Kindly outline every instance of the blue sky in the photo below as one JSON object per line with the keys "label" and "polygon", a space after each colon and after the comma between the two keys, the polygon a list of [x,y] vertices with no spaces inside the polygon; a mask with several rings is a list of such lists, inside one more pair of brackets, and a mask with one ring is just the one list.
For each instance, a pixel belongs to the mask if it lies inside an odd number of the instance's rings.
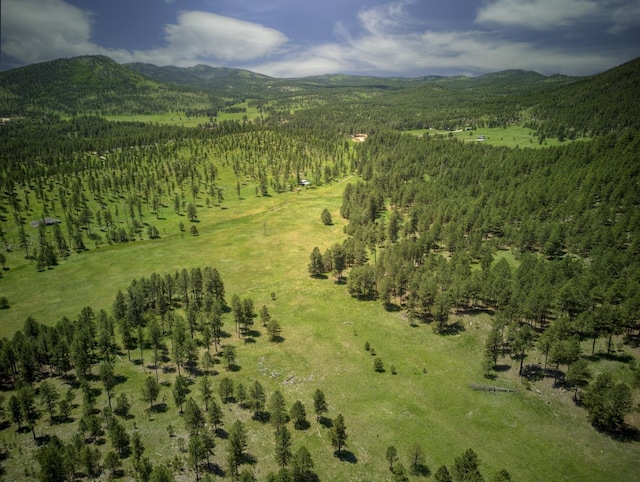
{"label": "blue sky", "polygon": [[138,61],[160,65],[191,66],[199,64],[243,68],[277,77],[294,77],[332,73],[387,76],[476,75],[508,69],[534,70],[544,74],[588,75],[602,71],[640,56],[640,2],[635,0],[261,0],[1,0],[1,70],[63,57],[92,54],[106,55],[121,63]]}

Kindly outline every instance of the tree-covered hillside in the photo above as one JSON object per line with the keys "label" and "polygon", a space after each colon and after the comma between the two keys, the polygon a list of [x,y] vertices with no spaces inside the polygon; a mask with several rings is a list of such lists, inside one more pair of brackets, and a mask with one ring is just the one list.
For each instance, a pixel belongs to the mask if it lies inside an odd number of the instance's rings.
{"label": "tree-covered hillside", "polygon": [[105,56],[87,56],[68,59],[62,59],[28,66],[0,73],[0,84],[3,94],[0,98],[0,110],[5,116],[57,112],[67,114],[89,113],[104,114],[165,112],[175,110],[197,110],[215,112],[222,103],[217,97],[207,93],[173,87],[158,83],[118,64]]}

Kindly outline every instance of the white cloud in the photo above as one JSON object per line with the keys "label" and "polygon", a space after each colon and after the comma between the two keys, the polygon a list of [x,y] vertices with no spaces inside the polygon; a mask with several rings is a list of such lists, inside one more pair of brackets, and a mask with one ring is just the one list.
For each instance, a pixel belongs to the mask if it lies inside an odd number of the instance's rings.
{"label": "white cloud", "polygon": [[2,48],[4,52],[26,63],[31,63],[66,56],[82,55],[88,53],[95,53],[98,47],[90,42],[91,22],[91,15],[87,12],[59,0],[2,0],[1,30]]}
{"label": "white cloud", "polygon": [[620,34],[635,26],[635,27],[640,26],[640,3],[633,2],[628,4],[618,6],[613,9],[612,16],[614,24],[608,31],[609,33]]}
{"label": "white cloud", "polygon": [[59,0],[2,0],[2,51],[24,63],[35,63],[62,57],[92,54],[105,54],[119,62],[141,61],[165,65],[187,66],[204,63],[248,61],[260,57],[266,57],[274,53],[287,42],[286,36],[279,31],[257,24],[205,12],[183,12],[179,14],[177,23],[164,26],[167,45],[158,49],[142,50],[107,49],[91,42],[92,14]]}
{"label": "white cloud", "polygon": [[521,27],[540,30],[548,30],[569,25],[577,20],[591,18],[600,12],[600,7],[596,2],[588,0],[496,0],[480,8],[475,21],[480,24],[490,24]]}
{"label": "white cloud", "polygon": [[407,16],[403,9],[411,2],[401,1],[388,5],[365,10],[357,15],[365,34],[354,37],[350,36],[341,23],[336,30],[341,42],[312,48],[272,62],[246,65],[246,68],[277,77],[297,77],[327,73],[347,72],[380,75],[424,75],[430,73],[442,73],[446,74],[465,73],[473,74],[510,69],[535,70],[544,74],[561,73],[575,75],[586,75],[604,70],[633,56],[632,49],[602,49],[597,53],[586,51],[582,53],[567,49],[544,47],[531,42],[515,42],[492,31],[481,30],[444,32],[429,30],[416,31],[415,21],[402,22]]}
{"label": "white cloud", "polygon": [[362,25],[368,33],[381,35],[391,33],[406,26],[412,22],[411,18],[405,11],[406,6],[415,3],[413,0],[403,0],[361,10],[357,16]]}
{"label": "white cloud", "polygon": [[227,61],[244,61],[269,55],[287,42],[286,36],[279,31],[257,24],[243,21],[210,13],[193,11],[180,13],[178,23],[166,26],[166,39],[169,45],[168,51],[179,53],[184,57],[194,59],[212,57],[218,60]]}

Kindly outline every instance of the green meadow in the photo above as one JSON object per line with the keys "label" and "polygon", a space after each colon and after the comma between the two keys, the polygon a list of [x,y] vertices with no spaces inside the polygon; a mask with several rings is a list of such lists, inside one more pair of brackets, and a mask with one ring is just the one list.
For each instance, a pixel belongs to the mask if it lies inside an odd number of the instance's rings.
{"label": "green meadow", "polygon": [[497,146],[504,146],[512,148],[539,148],[557,146],[562,146],[585,139],[583,138],[572,141],[570,140],[560,141],[556,138],[547,138],[541,142],[532,129],[516,125],[511,125],[507,127],[485,128],[478,128],[470,131],[460,130],[454,131],[427,129],[409,130],[403,132],[420,137],[427,135],[435,137],[448,138],[453,138],[465,142],[475,142],[484,143]]}
{"label": "green meadow", "polygon": [[[194,115],[188,116],[183,112],[164,112],[166,113],[148,114],[131,114],[109,115],[102,116],[108,120],[113,121],[142,122],[151,124],[168,125],[174,125],[184,127],[197,127],[210,122],[210,117],[202,115]],[[235,104],[231,107],[241,108],[245,108],[246,112],[231,113],[223,112],[219,112],[215,119],[217,122],[228,121],[241,121],[245,118],[250,121],[259,117],[260,115],[256,107],[250,107],[247,102]]]}
{"label": "green meadow", "polygon": [[[117,289],[124,290],[134,278],[199,266],[217,267],[225,284],[228,301],[233,294],[254,299],[256,309],[265,304],[282,326],[282,342],[272,344],[256,319],[257,336],[250,343],[236,337],[231,314],[224,314],[225,344],[236,346],[238,371],[227,372],[222,364],[215,365],[212,378],[216,394],[219,381],[224,375],[247,387],[257,380],[265,387],[268,397],[277,389],[282,392],[289,408],[296,399],[304,403],[310,425],[307,430],[292,430],[294,450],[303,444],[310,450],[319,480],[369,481],[393,479],[384,457],[387,446],[395,445],[402,463],[408,468],[411,446],[421,444],[431,476],[443,463],[451,467],[455,458],[471,447],[479,454],[481,471],[487,479],[503,468],[516,480],[637,480],[639,455],[636,443],[620,443],[594,430],[587,420],[585,411],[572,403],[571,394],[553,389],[545,381],[525,389],[514,370],[501,372],[491,384],[518,390],[510,394],[470,390],[470,383],[488,384],[481,374],[481,357],[489,322],[487,314],[451,318],[462,328],[455,336],[436,335],[429,325],[411,326],[403,312],[386,312],[378,302],[352,299],[343,285],[336,284],[333,278],[313,280],[306,271],[311,250],[316,245],[322,251],[345,238],[339,211],[345,181],[263,197],[256,196],[251,182],[241,188],[242,200],[233,195],[233,174],[225,169],[221,174],[227,195],[221,207],[206,208],[198,198],[198,236],[189,234],[189,220],[163,207],[157,220],[146,214],[160,232],[160,238],[115,245],[88,246],[89,250],[60,261],[57,267],[40,273],[17,253],[11,253],[1,286],[12,307],[0,311],[0,335],[11,336],[29,315],[50,325],[63,316],[74,318],[84,306],[110,310]],[[128,432],[139,431],[151,462],[163,463],[178,457],[187,460],[179,445],[189,439],[168,387],[163,385],[158,402],[165,409],[146,414],[140,391],[144,378],[154,374],[152,350],[131,351],[132,363],[122,350],[114,368],[122,380],[113,391],[130,395],[133,417],[124,422]],[[223,405],[225,429],[239,418],[247,424],[249,435],[247,452],[257,460],[248,467],[259,481],[278,469],[274,457],[273,427],[251,419],[251,412],[234,404]],[[6,480],[33,480],[39,465],[31,458],[23,458],[37,449],[30,433],[18,433],[14,424],[0,430],[0,442],[11,448],[11,456],[3,462]],[[335,457],[327,429],[316,422],[311,395],[319,387],[326,395],[331,419],[343,413],[347,428],[347,458]],[[35,428],[38,435],[56,434],[65,439],[74,433],[76,422],[49,425],[47,412],[40,406],[42,417]],[[217,438],[212,462],[225,467],[226,439]],[[176,375],[171,361],[161,364],[159,380],[169,386]],[[374,356],[363,347],[367,341],[386,366],[383,373],[374,372]],[[319,219],[324,207],[330,210],[335,225],[325,227]],[[187,468],[177,472],[182,481],[195,478]],[[191,386],[191,396],[202,403],[196,384]],[[106,403],[106,395],[102,392],[95,405],[101,409]],[[124,460],[125,474],[131,475],[130,463]],[[188,228],[182,233],[177,227],[181,220]],[[415,476],[411,480],[430,480],[429,476]],[[80,390],[76,390],[76,404],[81,404]],[[54,379],[64,394],[64,382]],[[109,441],[100,448],[106,453]]]}

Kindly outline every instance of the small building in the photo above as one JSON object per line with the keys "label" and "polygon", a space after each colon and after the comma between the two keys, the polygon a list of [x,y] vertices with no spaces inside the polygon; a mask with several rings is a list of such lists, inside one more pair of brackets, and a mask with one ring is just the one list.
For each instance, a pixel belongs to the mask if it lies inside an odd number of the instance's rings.
{"label": "small building", "polygon": [[45,218],[38,220],[31,221],[30,224],[32,227],[36,228],[43,224],[46,226],[48,226],[61,223],[60,219],[45,217]]}

